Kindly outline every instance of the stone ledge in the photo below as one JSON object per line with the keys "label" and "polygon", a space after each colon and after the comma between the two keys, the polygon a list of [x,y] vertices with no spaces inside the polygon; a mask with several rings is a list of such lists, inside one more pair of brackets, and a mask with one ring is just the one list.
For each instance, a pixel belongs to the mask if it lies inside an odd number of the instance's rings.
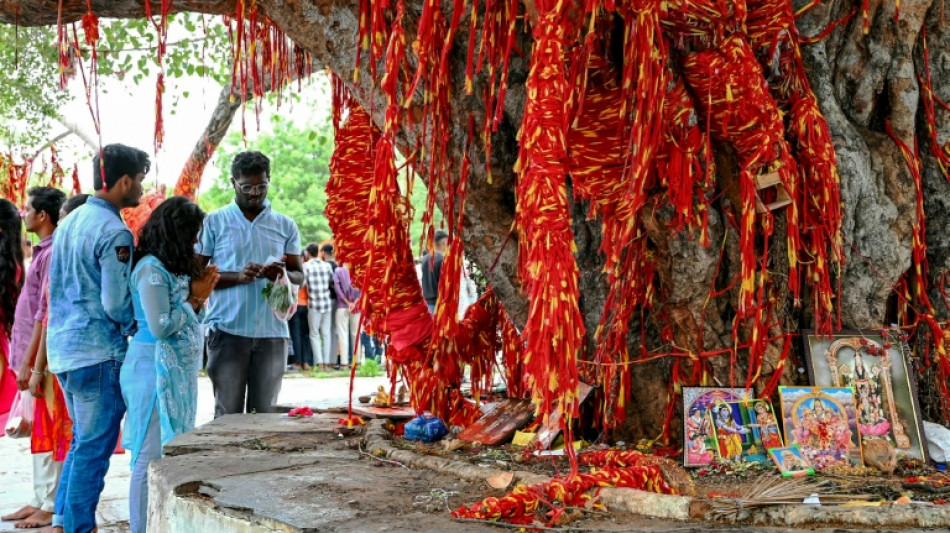
{"label": "stone ledge", "polygon": [[175,438],[163,447],[164,456],[175,456],[201,452],[210,452],[230,446],[262,450],[278,447],[291,451],[301,448],[303,443],[295,448],[294,441],[301,441],[300,437],[313,440],[314,434],[335,435],[338,415],[321,413],[305,418],[289,418],[276,412],[265,414],[235,414],[223,416]]}
{"label": "stone ledge", "polygon": [[801,505],[799,506],[781,506],[758,509],[740,518],[740,522],[758,525],[785,526],[798,528],[836,524],[851,526],[899,528],[950,528],[950,510],[944,506],[918,505],[891,505],[879,507],[854,507]]}

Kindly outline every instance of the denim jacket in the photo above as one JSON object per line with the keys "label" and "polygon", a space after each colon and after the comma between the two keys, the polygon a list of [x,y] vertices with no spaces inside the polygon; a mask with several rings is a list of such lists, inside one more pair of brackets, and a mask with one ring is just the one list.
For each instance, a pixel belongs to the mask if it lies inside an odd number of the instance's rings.
{"label": "denim jacket", "polygon": [[64,220],[54,233],[52,256],[49,275],[49,303],[47,345],[49,369],[56,374],[113,360],[123,361],[128,345],[128,337],[134,334],[136,328],[129,286],[132,265],[133,235],[123,222],[117,209],[106,201],[93,197]]}

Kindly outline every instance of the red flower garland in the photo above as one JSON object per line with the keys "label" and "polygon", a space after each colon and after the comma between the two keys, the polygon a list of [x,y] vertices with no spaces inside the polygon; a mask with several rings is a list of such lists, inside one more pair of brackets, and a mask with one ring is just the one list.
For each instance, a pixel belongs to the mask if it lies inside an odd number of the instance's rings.
{"label": "red flower garland", "polygon": [[[577,473],[529,486],[519,485],[502,498],[490,497],[468,507],[462,506],[451,514],[455,517],[482,520],[495,520],[527,525],[535,523],[539,511],[545,510],[544,523],[549,526],[556,524],[558,519],[568,507],[583,507],[595,497],[591,489],[602,487],[624,487],[664,494],[677,494],[676,490],[667,483],[663,476],[661,467],[652,462],[643,460],[647,457],[634,451],[610,451],[580,454],[580,463],[593,467],[588,473]],[[593,503],[594,508],[603,508],[602,504]]]}

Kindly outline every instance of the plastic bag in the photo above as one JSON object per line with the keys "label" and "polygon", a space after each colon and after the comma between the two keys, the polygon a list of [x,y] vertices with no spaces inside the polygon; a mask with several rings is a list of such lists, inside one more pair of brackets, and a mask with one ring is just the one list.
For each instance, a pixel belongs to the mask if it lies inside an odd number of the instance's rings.
{"label": "plastic bag", "polygon": [[275,282],[268,283],[262,292],[263,295],[274,314],[280,320],[287,321],[293,316],[296,311],[297,305],[297,293],[299,289],[295,285],[291,284],[287,275],[286,269],[282,269],[282,272]]}
{"label": "plastic bag", "polygon": [[404,437],[408,440],[427,442],[434,442],[439,440],[448,433],[448,429],[442,420],[431,415],[421,415],[416,418],[406,423],[404,427]]}
{"label": "plastic bag", "polygon": [[938,463],[946,463],[950,458],[950,430],[947,428],[938,424],[925,421],[923,422],[925,437],[927,442],[929,455],[932,460]]}
{"label": "plastic bag", "polygon": [[23,438],[30,437],[32,429],[34,414],[34,398],[28,391],[17,391],[17,393],[13,400],[5,428],[5,434],[11,438]]}

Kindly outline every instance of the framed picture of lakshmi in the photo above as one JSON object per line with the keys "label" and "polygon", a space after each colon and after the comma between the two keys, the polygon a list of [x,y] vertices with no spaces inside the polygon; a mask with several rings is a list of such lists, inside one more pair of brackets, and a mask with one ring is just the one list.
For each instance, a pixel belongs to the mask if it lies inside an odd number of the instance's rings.
{"label": "framed picture of lakshmi", "polygon": [[780,386],[779,391],[784,430],[788,446],[798,446],[802,454],[816,470],[838,465],[864,465],[860,438],[856,416],[854,389],[850,387],[814,387]]}
{"label": "framed picture of lakshmi", "polygon": [[746,397],[746,389],[739,388],[683,387],[682,391],[684,420],[684,467],[698,467],[707,465],[719,458],[718,447],[709,412],[715,403],[740,401]]}
{"label": "framed picture of lakshmi", "polygon": [[768,448],[782,448],[784,444],[770,403],[765,400],[747,399],[739,402],[722,402],[714,404],[710,410],[711,424],[715,433],[718,454],[722,460],[765,462],[769,461]]}
{"label": "framed picture of lakshmi", "polygon": [[810,382],[817,386],[852,387],[855,391],[857,422],[864,442],[874,439],[883,439],[895,448],[899,456],[928,460],[914,377],[909,370],[904,343],[891,331],[875,332],[855,330],[845,330],[828,337],[815,336],[812,331],[803,331]]}

